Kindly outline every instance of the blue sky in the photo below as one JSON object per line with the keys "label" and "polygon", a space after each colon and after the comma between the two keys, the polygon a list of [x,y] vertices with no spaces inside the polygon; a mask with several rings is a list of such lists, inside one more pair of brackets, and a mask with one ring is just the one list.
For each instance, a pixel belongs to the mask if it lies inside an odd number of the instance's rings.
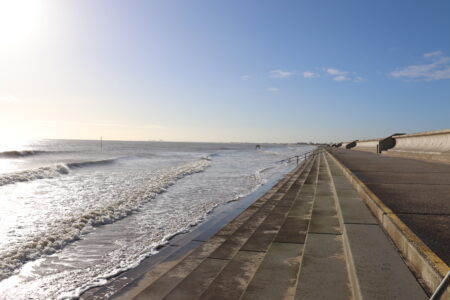
{"label": "blue sky", "polygon": [[103,138],[133,140],[162,139],[166,140],[276,142],[319,141],[334,141],[387,136],[395,132],[413,132],[450,128],[450,1],[175,1],[85,1],[41,1],[34,14],[25,14],[22,8],[13,8],[17,19],[33,16],[35,20],[29,27],[33,29],[20,31],[13,25],[6,24],[0,34],[23,35],[23,41],[4,42],[0,52],[0,117],[3,136],[41,138]]}

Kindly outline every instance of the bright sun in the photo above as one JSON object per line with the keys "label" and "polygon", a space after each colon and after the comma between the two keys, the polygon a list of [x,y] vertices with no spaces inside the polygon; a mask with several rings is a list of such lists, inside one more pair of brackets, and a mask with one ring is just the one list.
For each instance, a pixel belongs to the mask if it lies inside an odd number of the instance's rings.
{"label": "bright sun", "polygon": [[0,0],[0,47],[3,48],[18,46],[31,39],[35,36],[38,31],[43,20],[42,9],[42,0]]}

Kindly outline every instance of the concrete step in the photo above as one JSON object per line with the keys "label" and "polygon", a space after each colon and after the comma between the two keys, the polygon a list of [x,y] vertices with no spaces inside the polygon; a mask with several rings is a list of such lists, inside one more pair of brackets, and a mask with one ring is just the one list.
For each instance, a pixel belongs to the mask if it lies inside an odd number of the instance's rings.
{"label": "concrete step", "polygon": [[325,158],[322,154],[318,181],[313,208],[310,226],[307,234],[303,256],[295,295],[295,299],[341,299],[343,300],[352,299],[352,292],[347,267],[341,228],[333,194],[331,179],[326,164]]}
{"label": "concrete step", "polygon": [[350,187],[350,183],[334,160],[326,158],[335,191],[335,197],[337,204],[338,212],[343,231],[343,239],[353,293],[356,299],[427,299],[425,292],[402,259],[397,249],[379,225],[377,220],[371,213],[369,209],[363,202],[354,188]]}
{"label": "concrete step", "polygon": [[[283,197],[270,199],[266,204],[235,232],[190,274],[167,295],[166,299],[196,299],[204,293],[206,298],[208,293],[212,294],[212,289],[218,290],[222,287],[221,282],[229,283],[229,280],[236,280],[236,276],[244,275],[240,272],[243,266],[239,263],[246,259],[255,262],[263,256],[274,237],[272,232],[276,233],[284,219],[283,214],[286,215],[289,208],[283,205],[283,200],[297,193],[301,186],[295,184],[294,180],[298,180],[299,176],[294,176],[290,186],[286,191]],[[246,277],[250,278],[257,265],[253,265],[247,270]],[[249,252],[256,253],[255,255],[243,254],[243,252]],[[247,285],[241,282],[242,287]],[[234,293],[239,294],[237,290]],[[217,281],[213,280],[218,277]]]}
{"label": "concrete step", "polygon": [[309,221],[311,214],[308,208],[311,208],[317,182],[319,159],[317,159],[312,170],[291,206],[283,223],[270,246],[261,264],[241,299],[292,299],[294,295],[298,271],[300,264],[304,240]]}
{"label": "concrete step", "polygon": [[[293,185],[305,172],[309,172],[312,162],[308,162],[303,168],[299,168],[264,196],[259,199],[240,215],[235,219],[224,227],[212,238],[188,255],[165,272],[154,272],[160,275],[137,296],[133,299],[162,299],[165,297],[172,299],[196,298],[208,287],[211,282],[237,253],[242,246],[271,212],[275,208],[276,204],[282,200]],[[245,255],[239,255],[243,260]]]}

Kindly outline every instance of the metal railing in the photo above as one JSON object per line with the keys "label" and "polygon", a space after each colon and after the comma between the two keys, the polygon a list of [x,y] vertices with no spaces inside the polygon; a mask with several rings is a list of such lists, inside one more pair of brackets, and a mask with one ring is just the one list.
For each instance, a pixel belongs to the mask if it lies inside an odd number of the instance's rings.
{"label": "metal railing", "polygon": [[448,272],[439,285],[436,289],[432,296],[431,296],[430,300],[435,300],[440,299],[444,291],[447,287],[448,286],[448,282],[450,279],[450,271],[448,271]]}
{"label": "metal railing", "polygon": [[323,151],[323,148],[318,148],[298,155],[292,156],[282,160],[278,161],[277,162],[277,163],[281,163],[285,162],[289,163],[294,160],[296,161],[297,165],[299,164],[300,160],[300,158],[303,158],[303,161],[306,161],[307,158],[318,154],[322,151]]}

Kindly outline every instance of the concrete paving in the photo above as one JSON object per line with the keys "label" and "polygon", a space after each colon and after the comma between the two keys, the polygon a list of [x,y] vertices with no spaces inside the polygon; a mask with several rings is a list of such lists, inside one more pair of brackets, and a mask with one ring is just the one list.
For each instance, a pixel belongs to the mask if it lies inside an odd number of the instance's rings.
{"label": "concrete paving", "polygon": [[405,264],[392,244],[379,226],[371,224],[346,224],[346,233],[353,260],[353,264],[358,281],[360,294],[362,299],[372,300],[385,299],[393,299],[424,300],[428,298],[423,290]]}
{"label": "concrete paving", "polygon": [[307,300],[326,299],[343,300],[352,299],[352,295],[343,246],[342,235],[330,234],[320,234],[310,233],[305,247],[295,300]]}
{"label": "concrete paving", "polygon": [[450,264],[450,165],[397,157],[391,157],[358,151],[346,150],[334,150],[333,154],[351,171],[376,195],[435,253],[449,266]]}
{"label": "concrete paving", "polygon": [[112,299],[256,299],[260,300],[287,299],[426,299],[426,294],[402,260],[393,244],[389,240],[340,169],[323,154],[310,160],[302,167],[293,172],[270,192],[259,199],[207,241],[196,240],[197,247],[186,254],[170,261],[164,261],[148,272],[144,288],[140,282],[129,298],[124,294]]}

